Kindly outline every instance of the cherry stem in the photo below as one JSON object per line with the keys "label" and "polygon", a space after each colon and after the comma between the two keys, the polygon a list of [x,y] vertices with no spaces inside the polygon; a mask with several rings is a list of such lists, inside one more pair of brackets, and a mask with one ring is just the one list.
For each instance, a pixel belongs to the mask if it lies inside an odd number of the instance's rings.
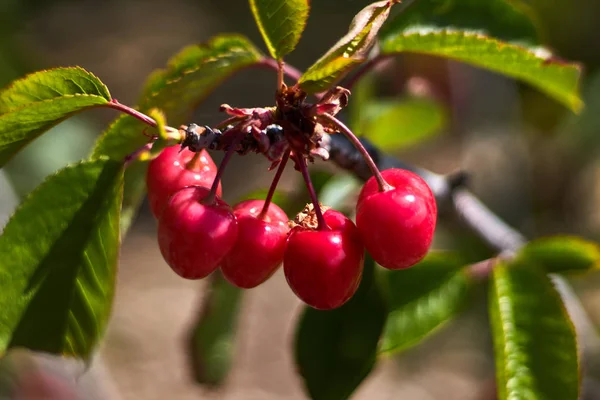
{"label": "cherry stem", "polygon": [[353,132],[342,122],[336,118],[328,114],[323,114],[318,117],[326,120],[338,128],[361,154],[376,180],[379,187],[379,191],[383,192],[392,189],[392,186],[387,183],[381,174],[374,161],[368,152]]}
{"label": "cherry stem", "polygon": [[200,152],[196,152],[192,158],[186,163],[185,168],[188,170],[193,170],[196,166],[197,165],[200,158]]}
{"label": "cherry stem", "polygon": [[225,169],[233,154],[237,146],[245,135],[244,135],[243,131],[239,131],[229,147],[226,152],[220,164],[216,175],[214,179],[208,195],[203,201],[204,204],[212,204],[214,201],[218,187]]}
{"label": "cherry stem", "polygon": [[117,99],[113,99],[106,105],[109,107],[118,110],[135,118],[143,122],[152,127],[157,127],[156,121],[152,118],[126,105],[119,103]]}
{"label": "cherry stem", "polygon": [[318,199],[318,197],[311,180],[306,163],[303,157],[299,155],[294,154],[294,157],[300,169],[306,185],[313,204],[318,223],[317,230],[321,231],[329,229],[324,219]]}
{"label": "cherry stem", "polygon": [[[261,66],[279,71],[282,70],[283,74],[296,82],[302,76],[302,72],[295,68],[287,64],[282,65],[281,68],[277,60],[270,58],[264,57],[258,65]],[[280,89],[281,85],[279,85],[278,90]]]}
{"label": "cherry stem", "polygon": [[288,149],[284,155],[281,160],[270,187],[263,206],[262,211],[258,214],[257,218],[263,220],[266,216],[277,186],[280,179],[288,161],[290,156],[291,150]]}
{"label": "cherry stem", "polygon": [[278,60],[278,64],[277,83],[277,90],[279,90],[283,87],[284,83],[284,69],[285,65],[283,60]]}
{"label": "cherry stem", "polygon": [[241,117],[236,116],[232,116],[222,121],[218,124],[216,126],[217,129],[223,129],[232,124],[235,122],[239,121],[241,118]]}

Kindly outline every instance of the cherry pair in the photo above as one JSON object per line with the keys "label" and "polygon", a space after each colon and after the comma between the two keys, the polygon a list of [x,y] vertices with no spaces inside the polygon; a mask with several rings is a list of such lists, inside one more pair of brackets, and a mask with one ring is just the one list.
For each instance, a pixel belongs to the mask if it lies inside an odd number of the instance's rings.
{"label": "cherry pair", "polygon": [[195,153],[175,145],[165,149],[150,162],[147,177],[148,198],[152,212],[159,220],[158,236],[160,249],[165,259],[177,274],[188,279],[200,279],[206,277],[220,266],[226,278],[239,287],[248,288],[254,287],[268,279],[281,263],[288,227],[286,214],[274,203],[265,208],[263,200],[251,200],[240,203],[233,209],[220,198],[221,188],[219,183],[216,195],[211,196],[209,190],[216,176],[217,168],[210,156],[205,150]]}

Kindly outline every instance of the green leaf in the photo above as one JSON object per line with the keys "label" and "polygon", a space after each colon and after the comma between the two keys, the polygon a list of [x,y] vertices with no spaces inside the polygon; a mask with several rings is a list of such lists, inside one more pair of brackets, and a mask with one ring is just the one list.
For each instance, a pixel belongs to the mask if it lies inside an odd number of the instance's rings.
{"label": "green leaf", "polygon": [[[194,108],[208,96],[215,88],[236,71],[255,64],[261,60],[262,56],[258,51],[245,37],[238,35],[222,35],[213,38],[205,44],[190,46],[185,48],[171,59],[165,69],[155,71],[146,82],[138,109],[145,112],[156,107],[164,112],[170,125],[175,126],[186,122]],[[127,156],[149,141],[142,133],[147,126],[129,116],[122,116],[104,133],[94,149],[93,156],[106,155],[117,160],[122,160]]]}
{"label": "green leaf", "polygon": [[394,18],[391,18],[381,31],[381,37],[385,38],[396,33],[413,28],[427,26],[431,28],[476,31],[501,40],[516,43],[535,45],[539,44],[537,30],[534,24],[535,15],[533,11],[520,0],[485,0],[419,0],[413,2]]}
{"label": "green leaf", "polygon": [[30,142],[49,129],[78,112],[92,107],[106,105],[110,99],[110,95],[106,87],[93,75],[79,68],[61,68],[36,73],[14,82],[7,88],[0,93],[0,168],[16,153]]}
{"label": "green leaf", "polygon": [[510,263],[499,263],[494,267],[489,306],[495,353],[498,394],[500,400],[513,399],[577,400],[579,395],[580,376],[577,344],[574,328],[560,297],[549,278],[536,264],[517,261]]}
{"label": "green leaf", "polygon": [[[162,110],[171,125],[185,122],[195,107],[202,101],[224,80],[235,72],[258,62],[263,57],[245,37],[237,35],[222,35],[214,38],[205,44],[186,47],[169,61],[167,68],[154,72],[147,80],[138,109],[147,112],[154,108]],[[98,141],[92,153],[92,159],[105,155],[115,160],[122,160],[150,141],[144,132],[151,133],[155,131],[138,120],[128,115],[120,115]],[[145,195],[145,177],[147,162],[134,161],[128,168],[125,174],[124,214],[122,221],[122,231],[126,233]]]}
{"label": "green leaf", "polygon": [[459,313],[468,302],[472,282],[460,259],[453,254],[441,253],[430,253],[424,260],[409,269],[394,271],[386,270],[384,274],[387,289],[390,299],[390,311],[380,347],[380,353],[395,353],[406,349],[417,344],[436,331],[448,321]]}
{"label": "green leaf", "polygon": [[34,350],[71,356],[89,357],[103,333],[107,323],[113,298],[119,243],[119,214],[122,191],[122,164],[103,158],[69,166],[51,176],[27,197],[7,224],[0,239],[0,311],[0,353],[11,347],[22,346]]}
{"label": "green leaf", "polygon": [[111,97],[107,87],[94,75],[87,71],[79,67],[64,67],[36,72],[16,81],[12,82],[9,87],[0,92],[0,114],[34,103],[69,96],[78,96],[82,95],[97,96],[104,98],[106,101],[110,101]]}
{"label": "green leaf", "polygon": [[308,0],[250,0],[249,3],[257,25],[261,33],[269,51],[273,58],[280,60],[287,54],[294,50],[301,36],[306,24],[309,15],[310,5]]}
{"label": "green leaf", "polygon": [[[120,226],[121,235],[125,236],[132,224],[144,199],[146,190],[146,177],[148,166],[153,155],[157,155],[169,142],[160,138],[166,136],[165,130],[166,122],[163,114],[155,109],[151,109],[148,114],[156,121],[157,125],[156,131],[159,135],[159,139],[154,142],[151,148],[141,152],[138,158],[129,161],[124,174],[124,187]],[[139,120],[124,118],[116,121],[123,121],[122,124],[127,124],[131,123],[132,128],[141,125],[133,124]]]}
{"label": "green leaf", "polygon": [[146,174],[150,160],[135,160],[128,165],[124,173],[124,186],[120,225],[121,236],[126,235],[138,214],[138,211],[145,197],[146,189]]}
{"label": "green leaf", "polygon": [[504,42],[477,32],[457,31],[425,27],[407,29],[388,36],[381,42],[381,50],[383,55],[390,55],[405,52],[410,52],[444,57],[467,63],[499,73],[526,82],[575,111],[579,111],[583,105],[579,95],[579,84],[581,72],[581,68],[578,64],[565,62],[553,56],[547,51],[543,49],[528,48]]}
{"label": "green leaf", "polygon": [[150,128],[142,122],[135,118],[129,115],[121,114],[107,129],[96,143],[92,153],[92,158],[97,158],[103,156],[107,156],[112,159],[118,161],[122,161],[129,155],[151,140],[143,132],[151,132]]}
{"label": "green leaf", "polygon": [[366,117],[367,113],[366,111],[369,105],[377,98],[374,74],[366,74],[355,83],[352,89],[352,101],[348,104],[349,116],[349,125],[352,130],[363,135],[366,133],[362,130],[362,124]]}
{"label": "green leaf", "polygon": [[600,248],[597,243],[590,242],[578,237],[564,236],[558,236],[539,239],[529,243],[519,252],[519,257],[541,266],[547,273],[577,272],[585,272],[591,269],[597,269],[600,265]]}
{"label": "green leaf", "polygon": [[347,34],[343,37],[325,54],[310,67],[301,77],[298,82],[300,87],[309,94],[326,90],[343,77],[352,67],[365,61],[369,52],[374,44],[380,28],[387,18],[391,7],[400,0],[386,0],[373,3],[363,9],[354,17]]}
{"label": "green leaf", "polygon": [[325,183],[319,193],[319,199],[322,204],[340,211],[343,212],[353,212],[356,205],[356,198],[361,188],[361,182],[354,176],[350,174],[337,174]]}
{"label": "green leaf", "polygon": [[221,273],[218,271],[210,276],[210,287],[197,321],[192,331],[190,354],[192,358],[192,364],[195,376],[197,382],[204,384],[218,385],[222,384],[228,374],[231,367],[234,352],[238,315],[244,291],[232,285],[224,279]]}
{"label": "green leaf", "polygon": [[361,285],[352,299],[340,308],[330,311],[320,311],[306,307],[296,328],[295,345],[295,358],[297,366],[304,380],[306,388],[312,399],[340,400],[347,399],[371,371],[376,361],[377,344],[385,323],[387,312],[387,305],[375,276],[373,260],[367,257]]}
{"label": "green leaf", "polygon": [[440,104],[432,100],[424,98],[407,98],[396,101],[382,101],[371,104],[367,107],[360,131],[375,145],[387,151],[393,151],[413,145],[430,138],[441,132],[447,121],[447,114]]}
{"label": "green leaf", "polygon": [[259,62],[264,57],[249,40],[241,35],[218,35],[205,43],[186,47],[171,59],[165,69],[155,71],[148,79],[144,88],[141,101],[141,109],[147,110],[153,107],[158,108],[164,112],[171,124],[177,124],[184,123],[198,103],[202,101],[219,85],[227,78],[236,72]]}

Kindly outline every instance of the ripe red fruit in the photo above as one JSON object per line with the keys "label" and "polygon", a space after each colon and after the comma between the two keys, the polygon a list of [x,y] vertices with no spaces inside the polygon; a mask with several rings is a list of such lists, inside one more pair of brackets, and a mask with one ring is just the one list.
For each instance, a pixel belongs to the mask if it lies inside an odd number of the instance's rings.
{"label": "ripe red fruit", "polygon": [[366,248],[376,262],[388,269],[401,269],[410,267],[422,259],[427,253],[432,241],[436,223],[437,213],[437,207],[432,191],[422,178],[412,172],[401,169],[390,169],[382,171],[382,176],[392,188],[381,192],[374,177],[370,178],[361,190],[357,204],[356,224]]}
{"label": "ripe red fruit", "polygon": [[294,227],[289,235],[284,256],[284,271],[288,284],[298,297],[313,308],[327,310],[339,307],[349,300],[354,294],[358,288],[362,275],[364,260],[364,248],[357,229],[353,222],[341,213],[330,209],[324,213],[325,222],[329,229],[317,230],[301,225]]}
{"label": "ripe red fruit", "polygon": [[165,260],[178,275],[188,279],[197,279],[204,278],[217,269],[224,257],[234,246],[237,236],[237,222],[230,206],[219,198],[215,197],[212,203],[206,204],[202,203],[210,192],[207,188],[198,186],[181,189],[172,196],[159,219],[158,228],[158,241],[161,252]]}
{"label": "ripe red fruit", "polygon": [[[160,154],[149,163],[146,179],[150,207],[153,214],[157,219],[171,196],[180,189],[187,186],[201,186],[210,187],[216,175],[217,167],[208,153],[204,150],[198,153],[193,152],[187,149],[180,152],[180,145],[175,145],[164,149]],[[222,195],[220,182],[217,192],[218,197]]]}
{"label": "ripe red fruit", "polygon": [[221,265],[221,270],[225,278],[232,284],[241,288],[253,288],[266,281],[277,270],[283,259],[288,230],[288,218],[284,211],[276,205],[271,203],[264,218],[258,218],[264,205],[264,200],[247,200],[235,206],[233,211],[238,221],[238,236],[234,247],[226,256]]}

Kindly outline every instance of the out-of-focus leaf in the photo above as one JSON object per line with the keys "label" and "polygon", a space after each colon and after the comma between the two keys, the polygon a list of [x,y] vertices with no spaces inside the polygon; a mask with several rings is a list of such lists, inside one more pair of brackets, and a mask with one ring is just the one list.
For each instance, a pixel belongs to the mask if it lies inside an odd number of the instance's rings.
{"label": "out-of-focus leaf", "polygon": [[142,93],[141,108],[145,110],[155,107],[163,111],[171,124],[177,124],[184,123],[194,108],[202,101],[219,85],[226,79],[239,70],[258,63],[263,57],[256,47],[244,36],[235,34],[216,36],[204,44],[189,46],[185,48],[172,58],[165,69],[155,71],[149,78]]}
{"label": "out-of-focus leaf", "polygon": [[423,98],[408,98],[397,101],[378,102],[368,105],[360,132],[377,146],[388,151],[392,151],[413,145],[430,138],[441,132],[448,118],[445,111],[440,104],[432,100]]}
{"label": "out-of-focus leaf", "polygon": [[110,95],[107,88],[95,76],[80,68],[59,68],[35,73],[14,82],[0,93],[0,168],[4,165],[10,158],[22,148],[40,135],[65,119],[80,111],[96,106],[106,105],[110,100]]}
{"label": "out-of-focus leaf", "polygon": [[287,54],[294,50],[301,36],[306,24],[308,18],[310,7],[309,0],[250,0],[249,3],[257,25],[261,33],[269,51],[273,58],[280,60]]}
{"label": "out-of-focus leaf", "polygon": [[122,164],[102,158],[69,166],[52,175],[26,198],[9,221],[0,239],[0,310],[0,353],[11,347],[21,346],[34,350],[88,358],[104,332],[112,304],[119,245],[119,217],[122,189]]}
{"label": "out-of-focus leaf", "polygon": [[[238,35],[221,35],[214,38],[205,44],[190,46],[185,48],[171,59],[166,68],[154,72],[147,80],[138,108],[146,113],[155,108],[161,109],[171,126],[184,123],[195,107],[201,102],[220,84],[235,72],[259,62],[262,56],[258,51],[245,37]],[[93,151],[92,159],[105,155],[120,161],[140,148],[149,141],[144,132],[153,133],[154,131],[138,120],[128,115],[121,115],[108,129],[98,141]],[[148,162],[135,161],[128,167],[125,178],[124,215],[122,223],[123,233],[129,227],[143,199],[145,191],[144,179]]]}
{"label": "out-of-focus leaf", "polygon": [[582,164],[589,160],[596,160],[600,143],[600,115],[597,111],[600,107],[600,72],[597,72],[590,76],[586,77],[583,92],[583,99],[585,106],[580,114],[572,114],[563,119],[556,132],[556,148],[560,148],[574,155]]}
{"label": "out-of-focus leaf", "polygon": [[[170,125],[175,126],[185,122],[195,107],[202,101],[220,84],[233,73],[258,62],[263,57],[258,51],[245,37],[238,35],[222,35],[213,38],[205,44],[190,46],[185,48],[171,59],[165,69],[156,71],[147,79],[139,105],[139,109],[146,112],[152,108],[158,108],[164,112]],[[147,126],[129,116],[121,116],[103,135],[94,149],[93,156],[106,155],[114,159],[121,160],[149,141],[142,133]]]}
{"label": "out-of-focus leaf", "polygon": [[138,214],[138,211],[144,199],[146,190],[146,176],[149,160],[136,160],[127,166],[124,175],[124,187],[120,226],[121,234],[125,237],[131,226]]}
{"label": "out-of-focus leaf", "polygon": [[[309,195],[303,180],[299,179],[298,186],[290,191],[284,191],[276,190],[272,201],[276,204],[292,219],[303,209],[309,200]],[[310,170],[310,177],[316,192],[319,193],[328,183],[335,176],[329,171],[317,169]],[[252,191],[244,196],[239,201],[250,199],[265,199],[269,190],[267,187]]]}
{"label": "out-of-focus leaf", "polygon": [[222,384],[229,372],[231,366],[235,344],[235,336],[237,325],[239,308],[243,297],[243,291],[227,282],[218,270],[210,276],[210,287],[207,294],[198,319],[192,331],[191,340],[191,358],[196,381],[203,384],[218,385]]}
{"label": "out-of-focus leaf", "polygon": [[378,282],[375,278],[373,259],[367,257],[362,281],[358,291],[350,301],[338,309],[327,311],[320,311],[306,307],[297,325],[295,339],[295,360],[307,390],[311,398],[317,400],[341,400],[349,398],[372,369],[376,359],[377,345],[385,323],[387,312],[387,305]]}
{"label": "out-of-focus leaf", "polygon": [[319,194],[319,201],[324,205],[343,212],[350,212],[354,210],[356,202],[349,204],[349,200],[356,196],[361,187],[361,183],[355,176],[348,174],[338,174],[324,184]]}
{"label": "out-of-focus leaf", "polygon": [[20,198],[24,197],[38,186],[49,175],[54,173],[70,164],[78,162],[82,159],[86,158],[97,137],[97,127],[89,119],[79,114],[66,120],[50,129],[26,146],[7,162],[3,169]]}
{"label": "out-of-focus leaf", "polygon": [[536,399],[577,400],[579,396],[579,367],[577,343],[574,328],[560,297],[549,278],[536,264],[520,261],[509,263],[500,263],[494,267],[489,306],[495,353],[498,396],[499,400],[516,399]]}
{"label": "out-of-focus leaf", "polygon": [[460,259],[455,254],[439,253],[430,253],[424,260],[409,269],[396,271],[386,270],[384,276],[390,300],[390,311],[380,347],[380,353],[395,353],[406,349],[417,344],[439,329],[442,325],[458,314],[468,302],[472,281]]}
{"label": "out-of-focus leaf", "polygon": [[[139,157],[129,161],[124,174],[124,187],[120,226],[121,233],[124,237],[128,231],[136,216],[140,206],[144,199],[144,195],[146,190],[146,175],[151,156],[158,153],[166,143],[166,140],[158,139],[153,144],[150,149],[145,149],[141,152],[145,157]],[[155,109],[151,109],[149,115],[156,121],[157,125],[156,131],[161,137],[161,131],[164,138],[165,132],[166,121],[163,113]],[[129,119],[118,119],[117,123],[127,124],[140,121]]]}
{"label": "out-of-focus leaf", "polygon": [[579,111],[583,105],[579,93],[579,84],[581,72],[580,65],[561,60],[553,56],[546,50],[539,48],[529,48],[500,41],[475,31],[458,31],[427,27],[413,27],[388,35],[381,43],[382,54],[389,55],[405,52],[410,52],[444,57],[467,63],[499,73],[520,80],[529,84],[568,107],[574,111]]}
{"label": "out-of-focus leaf", "polygon": [[354,18],[347,34],[343,37],[325,54],[310,67],[301,77],[298,82],[301,88],[309,94],[326,90],[344,76],[352,67],[365,61],[368,54],[375,42],[379,30],[387,18],[392,6],[400,0],[386,0],[372,3],[359,12]]}
{"label": "out-of-focus leaf", "polygon": [[542,267],[547,273],[578,272],[583,272],[600,267],[600,248],[597,243],[590,242],[578,237],[564,236],[559,236],[540,239],[531,242],[521,249],[519,256],[529,262],[534,263]]}
{"label": "out-of-focus leaf", "polygon": [[367,115],[366,110],[369,104],[371,104],[376,96],[375,91],[373,75],[371,74],[367,74],[357,81],[352,90],[352,101],[348,104],[349,114],[349,125],[352,130],[362,135],[365,133],[362,130],[362,124]]}
{"label": "out-of-focus leaf", "polygon": [[382,28],[381,37],[385,38],[398,32],[417,27],[427,26],[431,28],[476,31],[483,33],[501,40],[516,43],[535,45],[539,44],[537,30],[534,24],[535,20],[534,12],[522,0],[488,0],[484,1],[476,0],[419,0],[413,2],[395,17],[390,19],[388,23]]}

